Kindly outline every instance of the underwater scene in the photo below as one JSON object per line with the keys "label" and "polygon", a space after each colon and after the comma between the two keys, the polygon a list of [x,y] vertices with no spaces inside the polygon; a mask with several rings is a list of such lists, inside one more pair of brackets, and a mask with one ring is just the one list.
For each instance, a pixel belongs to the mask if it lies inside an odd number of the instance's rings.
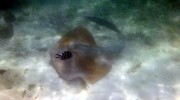
{"label": "underwater scene", "polygon": [[180,100],[180,0],[1,0],[0,3],[0,100]]}

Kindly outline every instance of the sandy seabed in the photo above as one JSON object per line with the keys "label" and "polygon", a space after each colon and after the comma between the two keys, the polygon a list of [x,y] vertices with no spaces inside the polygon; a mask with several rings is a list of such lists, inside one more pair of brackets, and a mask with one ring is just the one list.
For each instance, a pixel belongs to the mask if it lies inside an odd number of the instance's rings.
{"label": "sandy seabed", "polygon": [[[117,59],[113,65],[110,73],[105,77],[93,85],[89,85],[87,89],[77,93],[74,93],[71,88],[66,85],[64,81],[60,78],[58,76],[54,69],[53,69],[49,63],[50,57],[49,52],[56,42],[61,38],[61,34],[57,34],[57,30],[55,30],[53,24],[51,26],[48,21],[43,23],[41,17],[46,15],[44,10],[40,10],[36,12],[30,11],[33,9],[25,9],[31,14],[25,17],[24,21],[18,22],[14,24],[14,36],[8,41],[1,43],[0,54],[0,68],[6,71],[4,72],[0,72],[0,100],[180,100],[180,45],[180,39],[179,35],[175,35],[172,41],[165,34],[171,32],[174,34],[178,34],[180,32],[179,29],[170,29],[174,31],[171,31],[170,31],[165,27],[154,29],[140,29],[150,34],[151,30],[157,30],[153,32],[161,33],[163,39],[158,39],[154,40],[154,45],[148,45],[137,39],[127,41],[125,48],[122,52],[121,57]],[[101,37],[106,36],[109,31],[98,31],[94,29],[89,24],[88,28],[93,34],[95,38],[97,43],[101,44],[111,44],[111,41],[116,41],[111,38],[101,39],[97,39]],[[130,30],[135,30],[136,27],[128,24],[129,22],[125,23],[123,32]],[[171,19],[180,22],[180,17],[176,16]],[[14,13],[17,17],[21,17],[22,15],[18,13]],[[77,21],[74,21],[72,25],[76,26]]]}

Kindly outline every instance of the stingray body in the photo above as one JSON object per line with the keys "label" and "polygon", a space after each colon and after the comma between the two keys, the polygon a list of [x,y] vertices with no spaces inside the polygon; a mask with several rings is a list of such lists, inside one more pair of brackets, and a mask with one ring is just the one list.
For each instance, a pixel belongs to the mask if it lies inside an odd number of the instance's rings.
{"label": "stingray body", "polygon": [[64,79],[68,84],[85,86],[86,88],[87,83],[89,84],[93,84],[95,83],[102,78],[110,71],[112,64],[114,56],[122,50],[122,47],[118,48],[114,48],[117,52],[113,51],[115,50],[110,50],[111,46],[110,48],[102,47],[98,47],[93,37],[89,31],[85,28],[81,26],[78,26],[64,35],[58,42],[51,52],[51,61],[52,65],[60,77]]}

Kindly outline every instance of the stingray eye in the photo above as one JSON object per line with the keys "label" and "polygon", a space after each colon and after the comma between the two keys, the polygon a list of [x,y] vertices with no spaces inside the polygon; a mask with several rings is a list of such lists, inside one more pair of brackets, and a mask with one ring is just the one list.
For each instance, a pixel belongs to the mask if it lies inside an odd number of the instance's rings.
{"label": "stingray eye", "polygon": [[64,51],[60,54],[56,54],[56,58],[60,58],[62,60],[67,60],[71,58],[72,57],[72,53],[69,51]]}

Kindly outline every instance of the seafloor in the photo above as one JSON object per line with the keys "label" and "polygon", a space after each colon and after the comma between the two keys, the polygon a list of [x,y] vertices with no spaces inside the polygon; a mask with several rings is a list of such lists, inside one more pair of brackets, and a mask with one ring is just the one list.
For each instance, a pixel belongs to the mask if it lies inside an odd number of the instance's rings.
{"label": "seafloor", "polygon": [[[160,1],[152,0],[135,0],[137,1],[126,0],[58,0],[50,1],[36,0],[29,1],[21,7],[16,7],[8,9],[15,17],[10,23],[12,26],[3,31],[4,19],[2,18],[3,14],[0,14],[0,34],[6,34],[11,33],[11,36],[2,35],[0,39],[0,100],[180,100],[180,18],[180,1],[176,0],[158,0]],[[77,93],[73,92],[71,88],[60,78],[50,64],[49,65],[50,57],[49,52],[55,44],[61,37],[64,34],[76,26],[81,25],[87,28],[93,35],[98,45],[103,46],[109,46],[118,41],[117,34],[110,30],[83,19],[85,15],[98,17],[106,19],[112,22],[120,29],[127,39],[125,47],[121,53],[121,56],[115,61],[109,74],[95,84],[93,85],[89,85],[87,89]],[[3,13],[7,11],[7,8],[0,11]]]}

